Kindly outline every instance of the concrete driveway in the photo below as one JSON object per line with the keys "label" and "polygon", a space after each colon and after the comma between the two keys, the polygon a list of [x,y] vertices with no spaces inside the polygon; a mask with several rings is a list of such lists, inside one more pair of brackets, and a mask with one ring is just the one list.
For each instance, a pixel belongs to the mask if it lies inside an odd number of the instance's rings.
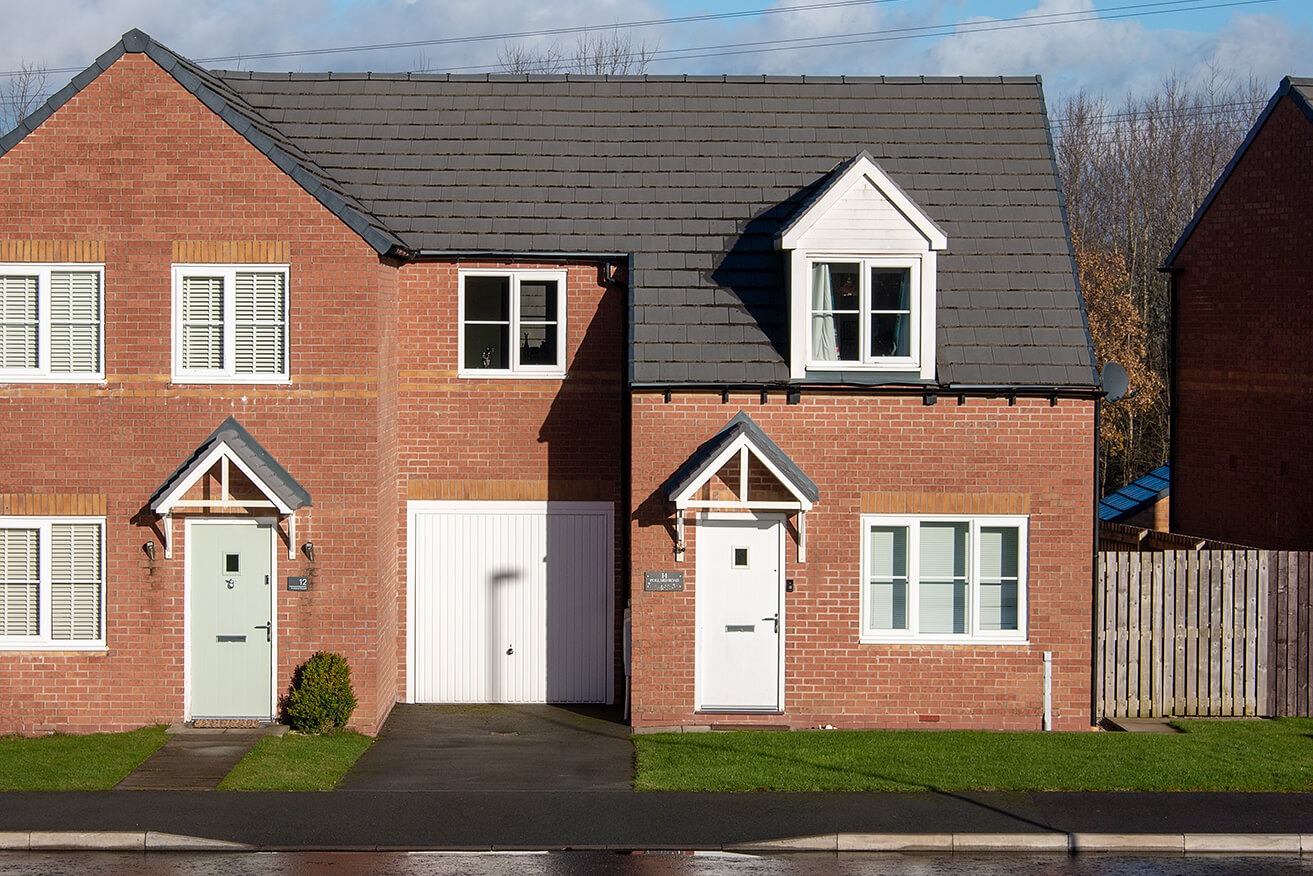
{"label": "concrete driveway", "polygon": [[396,704],[374,743],[337,786],[341,790],[515,791],[520,790],[630,790],[633,776],[633,750],[628,726],[619,721],[619,708],[599,706],[504,705],[427,705]]}

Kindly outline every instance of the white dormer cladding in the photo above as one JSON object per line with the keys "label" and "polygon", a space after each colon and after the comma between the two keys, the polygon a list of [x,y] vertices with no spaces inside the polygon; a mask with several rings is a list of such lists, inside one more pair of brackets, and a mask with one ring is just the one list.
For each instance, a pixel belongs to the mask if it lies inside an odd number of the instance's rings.
{"label": "white dormer cladding", "polygon": [[777,239],[777,247],[790,253],[791,379],[799,380],[840,372],[867,372],[905,376],[909,379],[933,380],[935,376],[936,298],[936,255],[948,247],[945,233],[883,172],[868,153],[862,151],[825,185],[820,195],[785,227]]}

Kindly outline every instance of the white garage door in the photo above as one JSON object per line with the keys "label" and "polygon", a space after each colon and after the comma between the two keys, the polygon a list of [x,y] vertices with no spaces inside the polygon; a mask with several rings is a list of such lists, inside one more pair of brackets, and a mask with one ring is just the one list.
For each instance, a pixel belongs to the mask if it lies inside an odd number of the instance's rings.
{"label": "white garage door", "polygon": [[408,695],[412,702],[611,702],[613,698],[613,507],[608,503],[562,502],[416,502],[409,502]]}

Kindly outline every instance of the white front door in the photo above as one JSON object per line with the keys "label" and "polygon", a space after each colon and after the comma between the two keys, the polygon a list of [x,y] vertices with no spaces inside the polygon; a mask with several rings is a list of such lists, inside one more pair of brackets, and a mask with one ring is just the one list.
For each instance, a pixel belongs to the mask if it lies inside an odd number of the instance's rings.
{"label": "white front door", "polygon": [[192,719],[271,719],[273,706],[273,527],[253,521],[190,522],[187,529],[190,635],[190,693],[189,714]]}
{"label": "white front door", "polygon": [[755,517],[739,519],[700,519],[696,536],[697,692],[699,709],[707,711],[782,711],[783,606],[781,592],[783,561],[783,528],[781,519]]}

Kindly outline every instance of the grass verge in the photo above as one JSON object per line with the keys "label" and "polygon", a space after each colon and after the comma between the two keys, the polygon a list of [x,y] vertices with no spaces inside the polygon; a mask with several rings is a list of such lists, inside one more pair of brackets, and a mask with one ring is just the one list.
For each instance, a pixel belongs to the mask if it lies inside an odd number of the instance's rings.
{"label": "grass verge", "polygon": [[810,731],[804,732],[750,731],[634,736],[637,751],[635,787],[641,790],[733,791],[1082,790],[1156,790],[1313,791],[1313,719],[1275,719],[1182,720],[1175,724],[1183,733],[1170,735],[1130,733],[1018,733],[963,731]]}
{"label": "grass verge", "polygon": [[82,735],[56,735],[34,738],[10,736],[0,737],[0,791],[93,790],[109,790],[166,742],[167,734],[164,727],[148,727],[129,732]]}
{"label": "grass verge", "polygon": [[352,731],[337,731],[322,735],[288,734],[280,737],[270,736],[263,738],[219,784],[219,790],[331,790],[372,742],[371,738]]}

